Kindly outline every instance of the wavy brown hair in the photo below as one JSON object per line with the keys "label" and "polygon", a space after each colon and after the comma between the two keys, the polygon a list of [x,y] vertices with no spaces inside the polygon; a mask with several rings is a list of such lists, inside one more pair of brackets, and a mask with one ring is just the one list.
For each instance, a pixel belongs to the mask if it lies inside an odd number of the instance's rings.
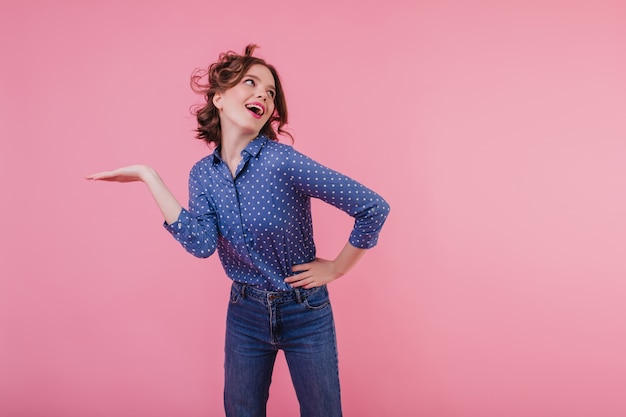
{"label": "wavy brown hair", "polygon": [[231,51],[220,54],[218,61],[210,65],[207,70],[197,68],[191,75],[191,87],[194,92],[203,95],[205,104],[192,107],[192,113],[197,117],[198,125],[196,132],[196,138],[203,140],[209,145],[213,143],[217,148],[221,143],[222,135],[218,110],[213,103],[213,97],[218,92],[222,92],[238,84],[251,66],[259,64],[269,69],[274,78],[276,93],[274,100],[275,110],[260,132],[273,140],[278,140],[278,134],[284,134],[292,136],[282,128],[287,124],[287,107],[283,89],[276,69],[260,58],[251,55],[258,46],[253,43],[246,46],[243,56]]}

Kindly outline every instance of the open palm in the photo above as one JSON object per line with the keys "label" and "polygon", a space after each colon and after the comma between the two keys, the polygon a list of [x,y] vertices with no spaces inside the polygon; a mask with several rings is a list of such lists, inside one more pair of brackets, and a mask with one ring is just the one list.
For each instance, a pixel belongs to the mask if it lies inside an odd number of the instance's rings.
{"label": "open palm", "polygon": [[84,178],[91,180],[95,180],[117,182],[130,182],[143,181],[146,173],[149,168],[144,165],[132,165],[109,171],[104,171],[88,175]]}

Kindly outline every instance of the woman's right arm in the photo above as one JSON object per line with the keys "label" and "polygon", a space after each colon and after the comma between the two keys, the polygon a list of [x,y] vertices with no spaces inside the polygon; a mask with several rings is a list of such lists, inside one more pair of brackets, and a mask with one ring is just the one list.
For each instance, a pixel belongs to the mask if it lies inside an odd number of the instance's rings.
{"label": "woman's right arm", "polygon": [[178,219],[182,210],[181,204],[179,203],[155,170],[149,166],[143,165],[133,165],[110,171],[105,171],[89,175],[86,178],[90,180],[96,180],[118,182],[135,182],[140,181],[146,184],[164,217],[165,221],[168,225],[176,222]]}
{"label": "woman's right arm", "polygon": [[213,254],[217,247],[218,237],[217,215],[211,203],[205,193],[204,187],[200,185],[203,180],[194,174],[193,169],[189,179],[189,211],[182,207],[154,169],[145,165],[133,165],[114,170],[100,172],[86,176],[86,179],[115,182],[142,182],[146,184],[163,215],[165,220],[165,227],[168,231],[188,252],[197,257],[205,258]]}

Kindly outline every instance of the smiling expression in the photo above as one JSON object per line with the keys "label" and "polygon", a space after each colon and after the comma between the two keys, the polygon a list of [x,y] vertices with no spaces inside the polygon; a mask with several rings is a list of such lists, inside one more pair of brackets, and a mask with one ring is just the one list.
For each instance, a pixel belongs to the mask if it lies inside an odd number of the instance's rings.
{"label": "smiling expression", "polygon": [[221,128],[223,133],[227,133],[230,129],[237,129],[242,134],[256,136],[272,115],[275,109],[274,100],[276,93],[274,78],[270,70],[263,65],[257,64],[250,67],[238,84],[226,90],[216,93],[212,102],[219,111]]}

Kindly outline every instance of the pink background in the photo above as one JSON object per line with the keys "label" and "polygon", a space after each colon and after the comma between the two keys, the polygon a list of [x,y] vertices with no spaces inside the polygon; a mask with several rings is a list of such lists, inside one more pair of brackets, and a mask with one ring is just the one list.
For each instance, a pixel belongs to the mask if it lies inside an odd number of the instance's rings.
{"label": "pink background", "polygon": [[[65,1],[4,1],[0,7],[0,165],[2,229],[0,255],[0,415],[8,417],[193,417],[222,415],[223,332],[229,283],[216,257],[201,261],[188,255],[161,227],[161,216],[142,184],[90,183],[83,175],[139,161],[156,167],[178,197],[186,203],[188,170],[208,150],[191,136],[195,121],[187,109],[199,99],[188,88],[190,71],[214,61],[219,52],[258,42],[260,55],[278,67],[285,83],[296,149],[363,182],[387,198],[393,210],[376,248],[347,276],[331,285],[338,329],[345,416],[504,417],[614,417],[626,415],[626,195],[626,4],[621,1],[475,1],[471,2],[319,0],[315,1]],[[335,209],[315,204],[316,236],[321,257],[334,257],[347,239],[352,220]],[[297,402],[282,357],[277,364],[269,407],[271,416],[297,416]]]}

